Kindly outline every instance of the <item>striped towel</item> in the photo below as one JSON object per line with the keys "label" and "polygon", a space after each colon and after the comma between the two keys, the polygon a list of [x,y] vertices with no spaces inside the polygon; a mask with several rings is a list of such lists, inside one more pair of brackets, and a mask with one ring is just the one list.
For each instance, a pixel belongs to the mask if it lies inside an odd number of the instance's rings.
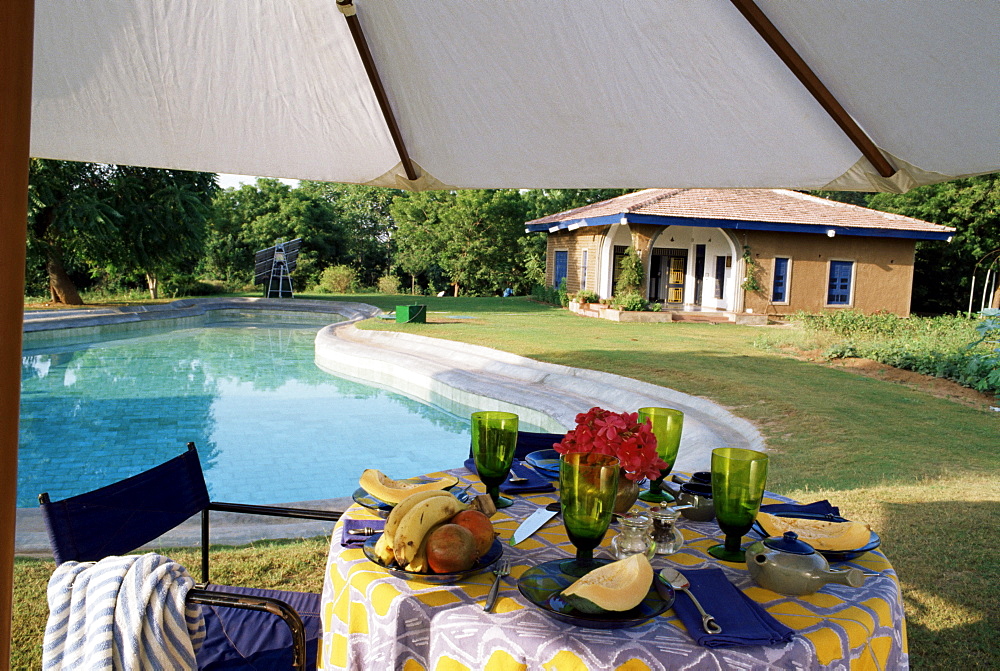
{"label": "striped towel", "polygon": [[46,671],[66,669],[144,669],[197,669],[195,655],[205,637],[205,625],[200,605],[186,605],[185,597],[195,583],[182,565],[154,553],[144,555],[112,556],[95,563],[68,561],[57,567],[48,584],[47,598],[50,612],[43,642],[43,667]]}

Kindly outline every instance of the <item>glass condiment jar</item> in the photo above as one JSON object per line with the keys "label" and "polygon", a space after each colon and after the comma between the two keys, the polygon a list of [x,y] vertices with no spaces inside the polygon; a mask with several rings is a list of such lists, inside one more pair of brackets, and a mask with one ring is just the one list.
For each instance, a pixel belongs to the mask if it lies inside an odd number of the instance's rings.
{"label": "glass condiment jar", "polygon": [[620,518],[618,534],[612,538],[611,549],[616,559],[622,559],[635,554],[645,554],[647,558],[651,559],[657,551],[656,544],[651,536],[651,523],[649,517],[643,513],[631,512]]}
{"label": "glass condiment jar", "polygon": [[675,524],[680,512],[670,507],[652,507],[650,511],[651,522],[650,529],[651,537],[655,544],[655,553],[661,555],[667,555],[675,553],[683,547],[685,540],[680,530],[676,528]]}

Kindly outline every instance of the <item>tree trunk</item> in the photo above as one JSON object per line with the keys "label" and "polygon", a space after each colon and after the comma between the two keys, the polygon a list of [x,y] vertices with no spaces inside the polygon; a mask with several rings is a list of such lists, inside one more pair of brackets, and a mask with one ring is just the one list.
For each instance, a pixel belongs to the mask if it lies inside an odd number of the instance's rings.
{"label": "tree trunk", "polygon": [[158,297],[158,279],[155,274],[146,273],[146,279],[148,288],[150,293],[151,299],[156,300]]}
{"label": "tree trunk", "polygon": [[47,256],[46,267],[49,279],[50,296],[54,302],[70,305],[84,305],[76,287],[63,266],[60,256],[60,250],[58,246],[50,246]]}
{"label": "tree trunk", "polygon": [[458,297],[459,293],[459,285],[456,281],[456,283],[454,283],[454,297]]}

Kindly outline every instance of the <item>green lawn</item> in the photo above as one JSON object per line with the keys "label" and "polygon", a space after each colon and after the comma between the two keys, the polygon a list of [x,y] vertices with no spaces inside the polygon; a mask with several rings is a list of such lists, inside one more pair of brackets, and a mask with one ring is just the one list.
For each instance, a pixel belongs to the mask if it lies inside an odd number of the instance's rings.
{"label": "green lawn", "polygon": [[[753,342],[770,327],[676,323],[630,324],[583,318],[524,299],[477,299],[367,295],[299,297],[363,301],[391,311],[395,306],[417,302],[428,305],[429,324],[404,324],[370,319],[361,328],[389,329],[495,347],[543,361],[613,372],[714,400],[758,425],[772,453],[768,489],[801,499],[829,498],[846,516],[867,522],[881,535],[885,552],[899,571],[907,611],[911,661],[914,668],[984,668],[995,664],[994,640],[1000,629],[1000,567],[994,547],[1000,540],[1000,470],[995,463],[1000,441],[1000,414],[978,410],[910,388],[754,347]],[[27,601],[44,599],[44,580],[52,566],[21,562],[14,578],[25,599],[16,598],[16,647],[29,656],[45,621]],[[263,584],[271,581],[271,569],[247,570],[248,580]],[[238,553],[222,553],[219,564],[246,562]],[[274,567],[290,561],[276,549],[270,549]],[[319,560],[311,589],[319,590],[323,565]]]}

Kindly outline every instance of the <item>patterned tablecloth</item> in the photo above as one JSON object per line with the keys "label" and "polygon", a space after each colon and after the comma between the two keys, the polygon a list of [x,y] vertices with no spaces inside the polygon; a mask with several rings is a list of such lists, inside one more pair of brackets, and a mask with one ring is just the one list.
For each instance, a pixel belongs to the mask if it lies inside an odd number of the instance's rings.
{"label": "patterned tablecloth", "polygon": [[[524,571],[545,561],[570,557],[574,550],[558,517],[515,548],[506,543],[519,523],[538,507],[557,499],[555,493],[517,497],[514,504],[492,518],[513,567],[510,576],[504,578],[494,613],[484,613],[483,604],[494,575],[486,572],[447,586],[398,579],[367,559],[360,548],[342,548],[340,525],[333,531],[322,595],[323,637],[317,668],[420,671],[543,669],[547,670],[746,669],[895,669],[908,668],[904,614],[897,576],[882,552],[872,551],[846,564],[882,574],[866,577],[863,588],[829,584],[816,593],[799,597],[784,596],[755,585],[743,565],[717,561],[705,551],[722,537],[716,522],[677,521],[687,543],[679,553],[653,559],[654,569],[666,565],[684,568],[722,567],[730,581],[797,633],[790,643],[777,647],[703,648],[694,643],[672,609],[637,627],[609,630],[579,628],[554,620],[524,598],[517,589],[517,579]],[[481,493],[483,485],[463,468],[451,471]],[[376,517],[370,510],[354,505],[344,517],[363,519]],[[611,529],[595,555],[610,557]],[[765,504],[789,500],[768,494]],[[724,604],[705,604],[710,613]]]}

